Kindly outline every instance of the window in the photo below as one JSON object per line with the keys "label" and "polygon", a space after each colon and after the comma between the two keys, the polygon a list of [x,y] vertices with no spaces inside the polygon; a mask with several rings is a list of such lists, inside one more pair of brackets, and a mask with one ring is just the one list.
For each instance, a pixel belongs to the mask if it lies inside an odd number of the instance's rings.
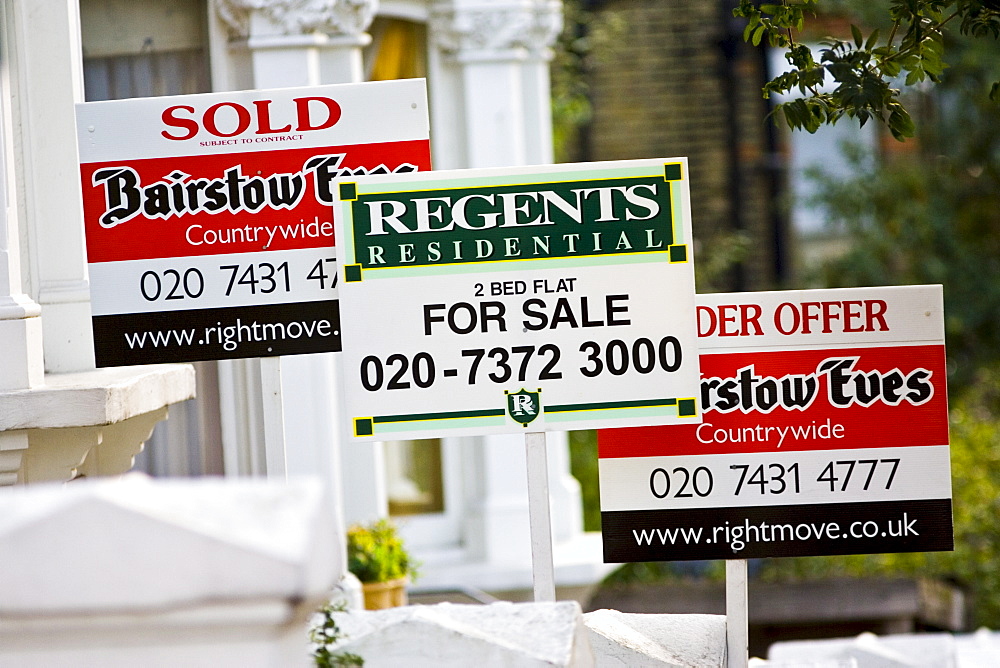
{"label": "window", "polygon": [[83,49],[85,98],[89,101],[210,92],[206,0],[159,0],[152,2],[136,2],[132,0],[81,0],[80,8]]}
{"label": "window", "polygon": [[[80,0],[80,11],[85,100],[92,101],[211,92],[208,55],[207,0]],[[199,398],[170,407],[171,419],[158,424],[143,451],[136,458],[135,468],[156,475],[222,474],[221,426],[218,417],[218,391],[215,362],[196,364]]]}
{"label": "window", "polygon": [[425,25],[402,19],[385,17],[376,17],[368,31],[372,38],[372,44],[364,51],[364,62],[366,78],[373,81],[426,77],[427,70],[426,59],[426,30]]}
{"label": "window", "polygon": [[402,516],[443,512],[445,507],[444,488],[442,476],[442,445],[440,439],[385,441],[386,483],[390,516]]}

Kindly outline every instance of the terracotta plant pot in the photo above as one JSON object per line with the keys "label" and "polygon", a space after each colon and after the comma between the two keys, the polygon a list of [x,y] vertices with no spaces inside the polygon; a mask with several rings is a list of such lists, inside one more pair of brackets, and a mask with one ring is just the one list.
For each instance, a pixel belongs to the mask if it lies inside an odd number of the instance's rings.
{"label": "terracotta plant pot", "polygon": [[366,610],[377,610],[407,605],[408,599],[406,589],[408,578],[404,577],[384,582],[363,583],[364,604]]}

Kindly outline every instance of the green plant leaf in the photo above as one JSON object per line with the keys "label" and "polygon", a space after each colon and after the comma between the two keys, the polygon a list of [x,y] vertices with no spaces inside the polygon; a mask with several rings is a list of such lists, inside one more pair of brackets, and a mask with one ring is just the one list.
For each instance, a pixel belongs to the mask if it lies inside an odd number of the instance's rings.
{"label": "green plant leaf", "polygon": [[877,44],[878,40],[880,34],[879,29],[875,29],[864,44],[864,50],[871,51],[873,47]]}

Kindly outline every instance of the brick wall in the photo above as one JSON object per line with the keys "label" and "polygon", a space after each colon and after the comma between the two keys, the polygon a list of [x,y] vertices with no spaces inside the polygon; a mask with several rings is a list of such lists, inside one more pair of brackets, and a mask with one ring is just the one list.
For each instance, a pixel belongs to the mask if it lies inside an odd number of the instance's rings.
{"label": "brick wall", "polygon": [[750,242],[742,265],[699,283],[699,290],[776,288],[781,273],[776,267],[774,196],[768,165],[766,106],[759,93],[763,80],[760,53],[742,42],[741,33],[728,42],[731,55],[727,62],[725,42],[730,14],[728,4],[703,0],[609,0],[594,11],[616,13],[626,26],[622,38],[592,55],[586,68],[594,117],[583,131],[575,159],[598,160],[685,156],[689,158],[693,209],[693,225],[700,257],[706,260],[721,246],[720,238],[742,229]]}

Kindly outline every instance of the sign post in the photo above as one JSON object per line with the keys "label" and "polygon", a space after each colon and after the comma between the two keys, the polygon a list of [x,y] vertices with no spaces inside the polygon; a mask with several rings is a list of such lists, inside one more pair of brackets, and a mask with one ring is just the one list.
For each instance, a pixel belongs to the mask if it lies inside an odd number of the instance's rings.
{"label": "sign post", "polygon": [[552,602],[556,601],[549,492],[546,439],[545,432],[527,432],[525,436],[527,478],[531,543],[534,599],[537,602]]}
{"label": "sign post", "polygon": [[727,668],[747,668],[749,656],[748,609],[748,574],[747,561],[743,559],[726,560],[726,608]]}
{"label": "sign post", "polygon": [[400,81],[120,100],[77,104],[77,122],[93,316],[95,359],[97,367],[258,357],[272,359],[261,364],[264,426],[268,473],[286,474],[280,356],[341,350],[334,230],[330,212],[336,180],[361,174],[403,172],[430,169],[426,92],[422,80]]}
{"label": "sign post", "polygon": [[605,562],[725,559],[737,562],[731,567],[733,609],[745,614],[745,605],[739,604],[743,567],[747,558],[953,550],[950,466],[942,293],[940,285],[701,295],[697,305],[702,371],[700,398],[703,411],[702,424],[600,431],[599,465]]}
{"label": "sign post", "polygon": [[344,396],[354,438],[359,441],[509,433],[525,433],[536,600],[555,599],[544,430],[699,422],[698,377],[687,165],[685,159],[672,159],[435,172],[387,177],[371,176],[340,184],[334,212],[341,264],[341,311],[344,322]]}

